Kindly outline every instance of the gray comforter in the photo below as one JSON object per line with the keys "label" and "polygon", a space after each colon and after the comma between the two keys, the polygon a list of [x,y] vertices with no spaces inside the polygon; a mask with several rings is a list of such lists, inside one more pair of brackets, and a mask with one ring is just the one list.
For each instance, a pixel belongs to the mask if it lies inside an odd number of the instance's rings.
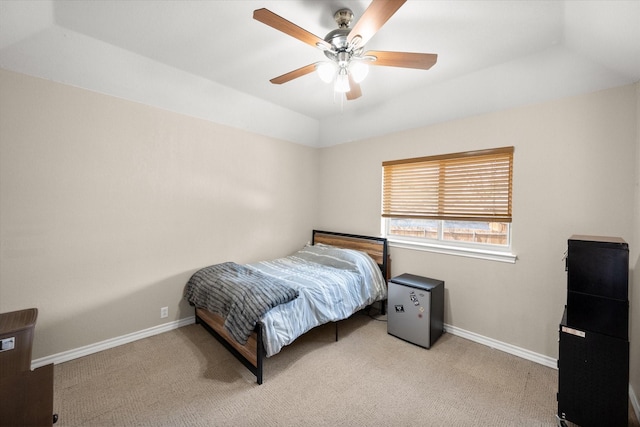
{"label": "gray comforter", "polygon": [[185,295],[190,304],[201,307],[218,314],[225,318],[224,327],[238,343],[245,344],[259,319],[270,309],[293,300],[298,297],[298,291],[277,278],[268,276],[254,269],[231,262],[227,262],[206,267],[194,273],[187,284]]}

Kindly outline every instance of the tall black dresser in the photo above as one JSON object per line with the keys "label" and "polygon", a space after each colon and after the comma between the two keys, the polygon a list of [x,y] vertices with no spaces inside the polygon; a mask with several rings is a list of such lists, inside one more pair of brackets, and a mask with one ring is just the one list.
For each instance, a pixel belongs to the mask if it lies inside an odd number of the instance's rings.
{"label": "tall black dresser", "polygon": [[559,349],[558,370],[559,374],[558,407],[558,423],[564,426],[566,420],[584,427],[595,426],[628,426],[629,353],[628,326],[629,303],[628,298],[629,256],[628,244],[624,240],[614,237],[584,236],[574,235],[569,239],[566,262],[567,278],[567,301],[559,329]]}

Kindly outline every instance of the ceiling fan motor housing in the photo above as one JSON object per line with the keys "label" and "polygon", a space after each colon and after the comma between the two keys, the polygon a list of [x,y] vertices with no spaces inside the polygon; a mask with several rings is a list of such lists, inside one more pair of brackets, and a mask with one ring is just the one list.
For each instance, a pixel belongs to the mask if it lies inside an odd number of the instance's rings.
{"label": "ceiling fan motor housing", "polygon": [[353,12],[349,9],[345,8],[337,11],[334,15],[334,19],[339,28],[333,30],[326,35],[324,39],[327,42],[332,46],[332,50],[324,50],[325,55],[330,59],[337,62],[344,61],[349,61],[352,56],[360,56],[364,48],[362,45],[358,47],[353,43],[348,43],[348,36],[351,30],[349,26],[353,19]]}
{"label": "ceiling fan motor housing", "polygon": [[[347,41],[347,37],[350,31],[350,28],[341,28],[330,31],[325,37],[324,40],[329,43],[332,47],[334,51],[346,51],[349,46]],[[329,50],[325,52],[330,52]]]}

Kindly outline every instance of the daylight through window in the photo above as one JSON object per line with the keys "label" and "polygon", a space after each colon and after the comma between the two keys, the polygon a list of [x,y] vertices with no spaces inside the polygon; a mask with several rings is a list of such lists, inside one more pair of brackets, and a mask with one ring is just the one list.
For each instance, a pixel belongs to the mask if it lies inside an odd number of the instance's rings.
{"label": "daylight through window", "polygon": [[512,189],[513,147],[502,148],[383,162],[383,203],[382,210],[387,236],[401,240],[432,241],[477,245],[506,246],[510,245],[510,224],[512,220]]}

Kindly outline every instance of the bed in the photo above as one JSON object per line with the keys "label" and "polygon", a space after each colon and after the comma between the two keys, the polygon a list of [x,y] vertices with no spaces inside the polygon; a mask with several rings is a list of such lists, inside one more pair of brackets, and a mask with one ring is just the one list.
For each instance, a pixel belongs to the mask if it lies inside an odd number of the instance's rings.
{"label": "bed", "polygon": [[[281,349],[312,328],[327,323],[334,322],[336,326],[336,340],[338,340],[338,321],[349,317],[356,312],[379,301],[384,315],[386,296],[386,282],[389,278],[390,263],[386,238],[313,230],[311,243],[287,257],[238,266],[232,263],[219,264],[201,269],[191,277],[185,291],[185,297],[195,308],[196,323],[200,324],[255,375],[258,385],[263,383],[263,363],[265,358],[277,354]],[[219,286],[218,278],[225,275],[231,268],[235,270],[228,274],[245,282],[254,281],[274,281],[274,301],[265,302],[264,312],[251,326],[251,331],[246,331],[246,323],[242,316],[256,304],[240,302],[251,307],[230,308],[229,301],[221,302],[211,286]],[[228,285],[234,288],[243,285],[237,281]],[[208,289],[200,288],[199,282],[207,282]],[[215,273],[214,280],[207,277]]]}

